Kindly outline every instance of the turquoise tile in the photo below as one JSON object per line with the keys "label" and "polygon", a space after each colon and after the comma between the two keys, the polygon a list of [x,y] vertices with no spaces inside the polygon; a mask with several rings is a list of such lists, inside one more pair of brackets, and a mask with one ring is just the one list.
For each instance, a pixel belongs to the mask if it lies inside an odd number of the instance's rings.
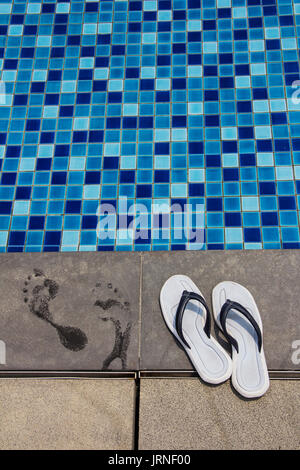
{"label": "turquoise tile", "polygon": [[[189,249],[255,249],[300,248],[298,210],[300,206],[300,135],[299,88],[300,72],[298,55],[300,14],[299,1],[193,0],[144,0],[89,2],[39,2],[6,0],[0,9],[0,251],[93,251],[105,249],[137,251]],[[178,240],[178,221],[167,240],[160,240],[160,231],[148,222],[149,234],[145,242],[140,243],[111,229],[111,236],[104,240],[97,236],[100,203],[106,204],[112,214],[126,198],[133,204],[144,204],[146,212],[154,212],[153,203],[164,203],[163,210],[171,212],[172,204],[194,211],[190,227],[199,225],[194,216],[201,206],[204,211],[205,244],[194,243],[185,236]],[[269,221],[277,222],[276,226],[265,225]]]}

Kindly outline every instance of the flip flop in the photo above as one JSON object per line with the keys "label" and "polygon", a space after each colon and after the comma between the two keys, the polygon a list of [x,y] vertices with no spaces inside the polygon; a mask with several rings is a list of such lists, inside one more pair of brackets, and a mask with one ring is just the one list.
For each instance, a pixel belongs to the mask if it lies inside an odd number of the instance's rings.
{"label": "flip flop", "polygon": [[232,380],[232,384],[239,394],[247,398],[257,398],[265,394],[269,387],[269,377],[263,348],[262,327],[262,323],[258,308],[252,295],[246,288],[239,284],[234,282],[227,281],[219,283],[214,289],[212,294],[213,312],[217,324],[232,348],[232,359],[233,365]]}
{"label": "flip flop", "polygon": [[230,376],[232,372],[232,362],[230,357],[214,338],[210,335],[211,323],[211,318],[208,306],[201,292],[189,277],[182,275],[176,275],[169,278],[162,287],[160,295],[160,303],[164,319],[169,329],[186,352],[188,356],[200,377],[206,382],[213,384],[218,384],[227,380]]}

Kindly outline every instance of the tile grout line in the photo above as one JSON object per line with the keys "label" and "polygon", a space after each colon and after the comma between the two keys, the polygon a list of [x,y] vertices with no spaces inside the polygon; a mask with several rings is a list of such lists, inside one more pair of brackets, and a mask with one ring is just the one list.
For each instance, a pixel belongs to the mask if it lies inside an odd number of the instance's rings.
{"label": "tile grout line", "polygon": [[[134,421],[133,450],[137,451],[139,448],[139,426],[140,404],[140,379],[139,374],[136,374],[135,383],[135,410]],[[140,253],[140,267],[139,290],[139,310],[138,333],[138,366],[140,371],[141,363],[141,344],[142,322],[142,292],[143,270],[143,253]]]}
{"label": "tile grout line", "polygon": [[135,451],[139,450],[139,427],[140,407],[140,386],[141,382],[139,374],[137,374],[135,380],[135,405],[134,422],[133,443],[133,450]]}
{"label": "tile grout line", "polygon": [[[52,379],[56,380],[65,379],[70,379],[75,380],[82,379],[87,380],[91,379],[106,380],[114,380],[149,379],[174,378],[176,379],[185,378],[198,378],[198,374],[193,370],[181,369],[177,370],[175,369],[159,370],[143,369],[145,370],[129,371],[111,371],[107,372],[99,371],[84,371],[80,370],[70,371],[46,371],[40,370],[26,371],[14,370],[6,371],[0,370],[0,379]],[[300,380],[300,370],[277,370],[269,369],[268,371],[271,380]]]}
{"label": "tile grout line", "polygon": [[140,268],[139,289],[139,309],[138,330],[138,365],[139,371],[141,368],[141,346],[142,326],[142,296],[143,268],[143,253],[141,253],[140,256]]}

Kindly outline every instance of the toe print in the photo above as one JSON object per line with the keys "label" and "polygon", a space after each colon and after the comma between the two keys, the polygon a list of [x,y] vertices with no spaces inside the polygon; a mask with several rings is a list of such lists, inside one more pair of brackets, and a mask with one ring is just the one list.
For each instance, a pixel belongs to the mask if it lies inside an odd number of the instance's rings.
{"label": "toe print", "polygon": [[[124,300],[118,289],[111,283],[98,282],[93,290],[93,293],[96,297],[95,306],[100,308],[101,315],[100,319],[104,321],[110,321],[114,326],[115,335],[114,344],[111,352],[104,361],[102,366],[102,370],[107,370],[115,359],[120,359],[123,370],[127,368],[127,353],[130,342],[131,328],[132,324],[128,319],[131,313],[130,308],[130,304],[128,301]],[[106,314],[103,317],[102,314]]]}
{"label": "toe print", "polygon": [[33,276],[28,276],[26,281],[24,283],[23,294],[24,292],[24,301],[28,306],[31,313],[48,323],[57,331],[61,344],[66,348],[73,351],[78,351],[83,349],[86,345],[88,341],[84,332],[78,328],[61,325],[55,322],[50,307],[51,301],[57,296],[59,289],[59,285],[54,281],[47,278],[42,271],[35,268]]}

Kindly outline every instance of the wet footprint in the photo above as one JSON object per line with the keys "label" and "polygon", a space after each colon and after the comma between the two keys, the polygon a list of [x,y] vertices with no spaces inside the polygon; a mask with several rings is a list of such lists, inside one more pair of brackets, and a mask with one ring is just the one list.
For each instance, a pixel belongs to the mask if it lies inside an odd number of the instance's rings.
{"label": "wet footprint", "polygon": [[[38,269],[34,269],[33,275],[28,277],[24,284],[23,292],[24,294],[24,301],[28,306],[31,313],[42,319],[56,329],[61,343],[67,349],[74,351],[80,351],[87,345],[88,340],[84,332],[78,328],[60,325],[55,322],[49,308],[50,303],[57,295],[60,286],[54,281],[47,278],[42,271]],[[32,283],[36,284],[31,288]]]}
{"label": "wet footprint", "polygon": [[[115,338],[113,347],[111,352],[104,361],[102,366],[102,370],[107,370],[113,361],[120,358],[123,371],[127,366],[127,353],[130,341],[132,322],[127,320],[131,316],[130,303],[126,300],[124,300],[118,289],[112,283],[98,282],[92,292],[96,297],[95,306],[100,308],[102,314],[106,314],[105,316],[100,316],[99,318],[104,321],[110,321],[113,323],[115,332]],[[107,313],[112,314],[108,316]]]}

